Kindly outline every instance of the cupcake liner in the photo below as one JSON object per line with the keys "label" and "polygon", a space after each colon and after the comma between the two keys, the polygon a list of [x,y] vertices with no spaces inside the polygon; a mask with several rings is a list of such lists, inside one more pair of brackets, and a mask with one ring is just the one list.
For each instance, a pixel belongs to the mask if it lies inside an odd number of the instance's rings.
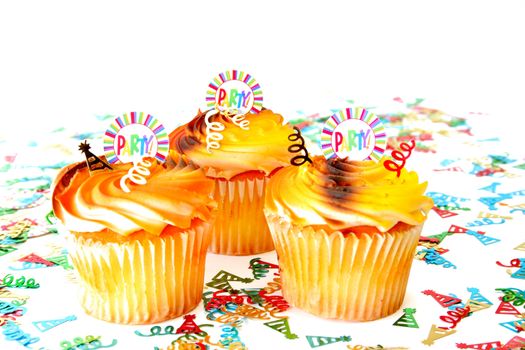
{"label": "cupcake liner", "polygon": [[209,223],[201,223],[184,232],[165,235],[161,237],[154,236],[141,240],[132,240],[122,243],[105,243],[88,238],[83,238],[81,234],[72,238],[73,242],[70,252],[71,259],[79,275],[81,303],[86,313],[96,318],[116,323],[131,324],[147,324],[161,322],[187,313],[198,305],[202,294],[206,253],[209,242]]}
{"label": "cupcake liner", "polygon": [[281,269],[283,296],[292,305],[305,311],[322,317],[358,321],[366,321],[381,318],[391,314],[398,310],[403,302],[412,262],[422,226],[413,226],[403,231],[392,230],[386,233],[356,235],[351,233],[345,235],[339,231],[328,233],[322,229],[315,230],[311,227],[304,228],[293,224],[287,219],[268,212],[267,218],[271,233],[275,243]]}
{"label": "cupcake liner", "polygon": [[254,177],[250,179],[233,180],[215,179],[215,189],[214,198],[218,203],[218,208],[214,225],[212,229],[212,237],[209,250],[214,253],[230,255],[248,255],[261,253],[273,250],[274,246],[263,211],[266,186],[269,177],[259,178]]}

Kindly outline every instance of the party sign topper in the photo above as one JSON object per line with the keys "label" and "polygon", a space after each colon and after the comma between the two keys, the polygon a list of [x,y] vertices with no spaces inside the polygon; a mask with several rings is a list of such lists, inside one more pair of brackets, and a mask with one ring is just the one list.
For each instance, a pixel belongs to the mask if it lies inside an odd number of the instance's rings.
{"label": "party sign topper", "polygon": [[107,158],[112,165],[118,161],[126,163],[142,160],[145,156],[155,158],[162,162],[165,162],[169,149],[169,139],[165,129],[161,123],[154,117],[148,114],[143,113],[131,112],[115,119],[105,133],[104,140],[104,151]]}
{"label": "party sign topper", "polygon": [[261,87],[252,76],[241,71],[235,70],[231,70],[220,74],[213,79],[209,85],[206,97],[207,107],[216,109],[222,112],[228,112],[237,114],[256,113],[261,112],[263,101],[263,97]]}
{"label": "party sign topper", "polygon": [[347,158],[350,160],[366,160],[364,159],[379,161],[383,155],[386,145],[386,135],[382,124],[379,118],[365,109],[360,107],[354,108],[347,108],[332,115],[326,122],[323,128],[321,136],[321,146],[323,153],[328,160],[335,157],[342,158]]}

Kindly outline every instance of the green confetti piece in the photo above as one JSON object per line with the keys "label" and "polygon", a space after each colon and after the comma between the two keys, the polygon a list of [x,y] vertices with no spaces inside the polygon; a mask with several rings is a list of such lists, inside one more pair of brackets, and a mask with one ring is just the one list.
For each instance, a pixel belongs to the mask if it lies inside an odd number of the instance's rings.
{"label": "green confetti piece", "polygon": [[10,164],[6,164],[0,168],[0,172],[8,172],[6,171],[10,170],[11,166]]}
{"label": "green confetti piece", "polygon": [[10,246],[0,246],[0,256],[1,256],[5,255],[9,253],[17,250],[17,248]]}
{"label": "green confetti piece", "polygon": [[308,342],[311,348],[314,348],[334,343],[339,342],[346,342],[351,341],[351,337],[349,336],[334,337],[318,336],[306,336]]}
{"label": "green confetti piece", "polygon": [[412,308],[407,308],[403,309],[404,314],[397,320],[395,321],[393,325],[396,326],[406,327],[411,328],[419,328],[417,321],[415,319],[414,315],[416,311],[416,309]]}
{"label": "green confetti piece", "polygon": [[55,217],[54,213],[52,209],[45,217],[46,221],[51,225],[55,223],[56,221],[56,215]]}
{"label": "green confetti piece", "polygon": [[0,216],[16,213],[17,210],[16,209],[8,208],[0,208]]}

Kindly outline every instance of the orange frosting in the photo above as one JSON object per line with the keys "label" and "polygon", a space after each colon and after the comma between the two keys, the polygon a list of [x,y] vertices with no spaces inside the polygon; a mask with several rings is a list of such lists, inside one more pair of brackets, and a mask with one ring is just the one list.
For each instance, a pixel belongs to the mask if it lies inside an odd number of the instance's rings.
{"label": "orange frosting", "polygon": [[300,166],[292,166],[280,170],[271,178],[266,193],[265,208],[278,215],[291,218],[292,222],[305,226],[312,225],[328,226],[332,230],[343,230],[354,227],[371,226],[382,232],[386,232],[399,223],[413,225],[422,224],[433,205],[432,200],[424,195],[428,183],[419,183],[417,173],[403,169],[399,178],[394,172],[386,170],[383,164],[384,160],[378,163],[371,161],[351,161],[336,159],[327,161],[323,156],[315,156],[312,164],[306,163]]}
{"label": "orange frosting", "polygon": [[151,234],[158,235],[169,225],[184,229],[190,227],[193,219],[208,220],[216,204],[211,198],[214,188],[214,182],[206,177],[201,169],[188,162],[182,157],[175,157],[174,162],[170,161],[162,165],[151,159],[150,174],[145,177],[147,183],[140,185],[128,181],[129,193],[124,192],[120,184],[121,178],[127,174],[133,164],[123,164],[113,165],[113,170],[94,171],[91,176],[85,162],[74,164],[63,169],[56,179],[52,197],[54,214],[63,222],[68,230],[79,232],[97,232],[108,228],[117,233],[126,236],[138,231],[143,230]]}
{"label": "orange frosting", "polygon": [[230,179],[237,175],[250,171],[256,171],[268,175],[277,168],[289,165],[290,155],[287,149],[290,144],[287,136],[294,132],[290,124],[283,124],[283,117],[266,109],[257,114],[245,114],[244,120],[250,122],[246,130],[233,123],[231,119],[217,113],[210,118],[210,122],[219,122],[224,125],[224,130],[219,132],[222,138],[219,142],[220,148],[207,150],[206,112],[199,112],[197,116],[187,124],[179,127],[170,134],[170,149],[181,154],[185,154],[194,162],[205,170],[207,175],[212,177]]}

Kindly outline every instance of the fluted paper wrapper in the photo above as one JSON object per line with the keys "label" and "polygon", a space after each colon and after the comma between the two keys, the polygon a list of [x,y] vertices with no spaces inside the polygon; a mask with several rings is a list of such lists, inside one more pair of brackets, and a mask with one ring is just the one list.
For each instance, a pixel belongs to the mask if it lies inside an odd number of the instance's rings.
{"label": "fluted paper wrapper", "polygon": [[214,225],[212,229],[212,237],[209,250],[214,253],[229,255],[251,255],[273,250],[274,246],[264,214],[264,198],[268,177],[254,179],[233,180],[215,179],[216,184],[214,198],[218,203],[218,208]]}
{"label": "fluted paper wrapper", "polygon": [[127,324],[147,324],[160,322],[180,316],[195,308],[199,303],[202,294],[206,253],[209,242],[209,223],[202,223],[185,232],[165,236],[161,238],[156,236],[142,240],[133,240],[123,243],[103,243],[81,237],[74,237],[70,251],[71,259],[79,275],[81,291],[81,304],[86,312],[96,318],[111,322]]}
{"label": "fluted paper wrapper", "polygon": [[281,269],[283,295],[290,304],[303,310],[321,317],[359,321],[368,321],[388,316],[399,309],[404,298],[410,270],[422,225],[412,227],[403,231],[390,231],[386,233],[356,235],[352,233],[345,235],[340,232],[328,233],[322,229],[316,230],[310,227],[305,228],[293,224],[286,218],[267,213],[267,218],[271,233],[274,239]]}

